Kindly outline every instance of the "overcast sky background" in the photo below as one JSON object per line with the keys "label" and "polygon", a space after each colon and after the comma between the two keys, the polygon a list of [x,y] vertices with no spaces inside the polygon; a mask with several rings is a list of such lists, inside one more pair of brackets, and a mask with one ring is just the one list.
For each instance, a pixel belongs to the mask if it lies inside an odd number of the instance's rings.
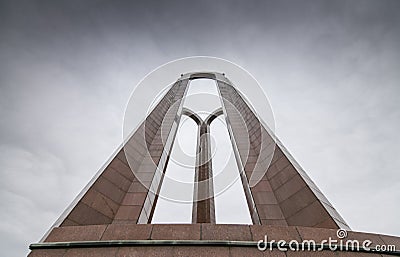
{"label": "overcast sky background", "polygon": [[400,1],[355,1],[165,1],[24,1],[0,1],[0,199],[2,203],[0,215],[0,246],[4,256],[19,256],[28,253],[28,243],[37,242],[122,141],[122,120],[129,96],[137,83],[148,73],[160,65],[178,58],[196,55],[208,55],[227,59],[247,69],[260,83],[269,97],[275,115],[277,135],[354,230],[400,235],[400,209],[398,205],[400,182],[400,100]]}

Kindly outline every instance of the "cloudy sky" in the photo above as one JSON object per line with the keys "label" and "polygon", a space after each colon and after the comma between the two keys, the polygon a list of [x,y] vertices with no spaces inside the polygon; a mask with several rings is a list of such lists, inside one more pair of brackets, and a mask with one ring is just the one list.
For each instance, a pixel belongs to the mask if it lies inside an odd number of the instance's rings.
{"label": "cloudy sky", "polygon": [[364,1],[301,1],[141,1],[16,1],[0,1],[0,198],[1,202],[0,223],[1,249],[5,256],[26,255],[29,243],[38,241],[45,232],[122,141],[122,122],[126,105],[135,85],[148,73],[160,65],[178,58],[196,55],[216,56],[234,62],[248,70],[261,84],[269,99],[275,115],[277,135],[354,230],[400,235],[400,209],[397,203],[400,198],[400,100],[400,2],[395,0]]}

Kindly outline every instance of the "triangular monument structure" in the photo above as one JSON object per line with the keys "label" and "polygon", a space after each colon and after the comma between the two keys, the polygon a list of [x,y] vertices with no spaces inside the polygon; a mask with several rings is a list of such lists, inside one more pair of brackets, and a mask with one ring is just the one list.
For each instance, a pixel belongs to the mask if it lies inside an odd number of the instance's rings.
{"label": "triangular monument structure", "polygon": [[[169,89],[144,120],[90,182],[39,243],[31,244],[31,256],[160,256],[197,256],[203,251],[208,256],[235,256],[240,253],[250,256],[262,253],[257,248],[256,242],[263,239],[266,234],[272,239],[296,240],[318,238],[322,235],[335,235],[338,229],[346,231],[350,230],[348,225],[310,178],[253,110],[244,97],[224,74],[215,72],[194,72],[181,75]],[[151,224],[155,208],[178,127],[182,114],[192,118],[199,127],[198,134],[192,218],[192,224]],[[209,139],[209,126],[218,115],[224,116],[235,155],[251,219],[253,225],[230,225],[215,224],[215,217],[212,164]],[[195,113],[183,107],[183,101],[191,81],[199,78],[216,80],[222,107],[211,114],[204,121]],[[363,233],[348,232],[357,236]]]}

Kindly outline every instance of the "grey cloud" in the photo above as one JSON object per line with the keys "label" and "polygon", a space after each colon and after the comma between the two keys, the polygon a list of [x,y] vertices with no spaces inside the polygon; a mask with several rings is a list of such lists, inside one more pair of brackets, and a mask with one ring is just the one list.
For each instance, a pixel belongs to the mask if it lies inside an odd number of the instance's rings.
{"label": "grey cloud", "polygon": [[2,248],[7,256],[26,254],[28,243],[37,241],[119,144],[122,138],[122,120],[127,100],[136,83],[155,67],[173,59],[193,55],[212,55],[233,61],[250,71],[263,87],[270,100],[275,114],[278,136],[316,182],[354,230],[358,230],[399,235],[400,228],[397,221],[400,211],[395,204],[399,196],[399,109],[400,28],[400,1],[344,1],[337,1],[153,1],[0,1],[0,151],[1,182],[0,197],[3,203],[0,222]]}

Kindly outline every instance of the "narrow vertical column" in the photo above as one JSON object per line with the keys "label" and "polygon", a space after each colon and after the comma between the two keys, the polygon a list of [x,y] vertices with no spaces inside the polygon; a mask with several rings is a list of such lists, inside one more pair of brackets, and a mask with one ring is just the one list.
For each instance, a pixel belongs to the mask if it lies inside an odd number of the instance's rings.
{"label": "narrow vertical column", "polygon": [[214,193],[213,186],[213,177],[211,155],[210,137],[209,132],[210,128],[209,124],[203,122],[199,125],[198,142],[196,163],[195,176],[195,182],[194,199],[192,215],[192,223],[215,223]]}
{"label": "narrow vertical column", "polygon": [[215,209],[214,198],[213,177],[210,132],[210,126],[213,120],[220,115],[223,114],[222,108],[219,108],[209,115],[204,122],[196,115],[193,112],[186,110],[185,114],[194,119],[197,123],[199,127],[198,131],[197,150],[195,178],[193,204],[192,223],[215,223]]}

